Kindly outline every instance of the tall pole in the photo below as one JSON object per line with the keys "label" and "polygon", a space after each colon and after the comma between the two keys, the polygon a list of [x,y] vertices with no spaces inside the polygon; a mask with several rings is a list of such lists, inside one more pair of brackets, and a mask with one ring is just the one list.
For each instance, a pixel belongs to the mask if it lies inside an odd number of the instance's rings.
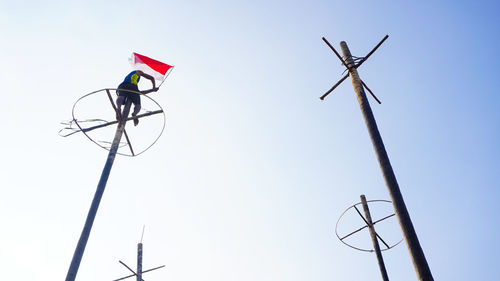
{"label": "tall pole", "polygon": [[82,232],[73,256],[65,281],[75,281],[77,273],[90,233],[105,187],[120,143],[121,138],[123,134],[126,122],[131,106],[131,102],[129,99],[126,103],[122,114],[122,118],[118,125],[113,142],[108,154],[107,160],[103,169],[89,212]]}
{"label": "tall pole", "polygon": [[143,249],[143,245],[142,243],[138,243],[138,247],[137,262],[137,281],[142,281],[142,263]]}
{"label": "tall pole", "polygon": [[394,209],[404,236],[418,279],[422,281],[432,281],[433,278],[409,215],[392,168],[375,120],[365,93],[353,59],[346,42],[342,41],[340,46],[347,65],[357,99],[361,109],[380,167],[393,204]]}
{"label": "tall pole", "polygon": [[366,220],[368,224],[370,234],[376,255],[379,266],[381,272],[382,278],[385,281],[389,281],[389,280],[382,255],[376,234],[369,209],[366,199],[365,195],[360,196],[366,219]]}

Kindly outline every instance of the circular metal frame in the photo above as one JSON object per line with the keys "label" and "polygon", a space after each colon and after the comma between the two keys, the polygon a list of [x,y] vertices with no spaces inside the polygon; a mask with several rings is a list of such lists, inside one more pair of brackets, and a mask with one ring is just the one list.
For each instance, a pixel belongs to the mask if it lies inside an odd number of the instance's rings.
{"label": "circular metal frame", "polygon": [[[343,240],[339,235],[338,232],[338,225],[343,216],[351,209],[357,206],[363,204],[360,202],[349,207],[343,212],[339,218],[336,223],[335,229],[335,233],[337,237],[341,242],[350,247],[356,250],[367,252],[374,252],[374,250],[369,250],[356,247],[345,242]],[[396,243],[395,244],[384,249],[381,249],[381,251],[385,251],[391,249],[400,244],[403,240],[403,238]],[[388,200],[368,200],[367,203],[380,202],[391,203],[392,205],[392,202]]]}
{"label": "circular metal frame", "polygon": [[[108,151],[110,149],[100,144],[88,135],[80,125],[75,117],[75,109],[77,104],[83,99],[91,95],[96,94],[103,91],[116,91],[116,88],[105,88],[103,89],[97,90],[87,94],[79,98],[74,104],[72,110],[72,116],[73,120],[78,127],[85,136],[91,141],[100,147]],[[163,125],[161,130],[159,134],[156,138],[150,145],[140,152],[133,155],[117,152],[117,154],[124,156],[133,157],[137,156],[143,153],[151,148],[158,140],[161,136],[165,128],[166,122],[166,118],[165,113],[163,109],[155,100],[148,96],[136,91],[120,89],[120,90],[130,92],[136,93],[149,99],[155,104],[162,110],[163,120]]]}

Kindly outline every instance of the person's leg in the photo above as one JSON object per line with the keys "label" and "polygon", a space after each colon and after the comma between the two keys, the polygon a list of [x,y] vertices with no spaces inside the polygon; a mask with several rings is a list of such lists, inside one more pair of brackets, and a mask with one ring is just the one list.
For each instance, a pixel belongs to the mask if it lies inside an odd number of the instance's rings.
{"label": "person's leg", "polygon": [[[121,108],[122,106],[125,102],[125,96],[118,96],[117,100],[116,100],[118,112],[121,116],[122,111],[121,113]],[[117,119],[119,119],[119,116],[117,116]]]}
{"label": "person's leg", "polygon": [[[134,104],[134,111],[132,112],[132,116],[134,117],[140,112],[141,108],[141,104],[140,95],[135,93],[131,96],[132,101]],[[139,122],[139,120],[138,118],[134,118],[134,125],[137,126]]]}
{"label": "person's leg", "polygon": [[[141,104],[139,102],[138,104],[134,104],[134,110],[132,114],[133,118],[134,117],[139,113],[141,108]],[[134,118],[134,125],[137,126],[139,122],[139,119],[138,118]]]}

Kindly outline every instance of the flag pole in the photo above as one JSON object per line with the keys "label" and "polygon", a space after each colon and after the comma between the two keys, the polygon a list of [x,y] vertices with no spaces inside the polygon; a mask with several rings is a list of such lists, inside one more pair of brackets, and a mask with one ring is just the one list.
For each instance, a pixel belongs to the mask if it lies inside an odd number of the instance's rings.
{"label": "flag pole", "polygon": [[173,70],[173,68],[176,66],[172,66],[168,72],[167,73],[167,74],[163,80],[158,87],[159,89],[161,86]]}

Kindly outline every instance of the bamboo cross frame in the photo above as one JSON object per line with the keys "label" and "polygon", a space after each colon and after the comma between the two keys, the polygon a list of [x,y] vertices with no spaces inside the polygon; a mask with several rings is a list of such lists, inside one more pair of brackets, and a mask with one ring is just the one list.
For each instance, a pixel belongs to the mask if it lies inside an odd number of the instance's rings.
{"label": "bamboo cross frame", "polygon": [[[93,130],[105,127],[119,123],[116,120],[114,121],[107,122],[103,124],[97,125],[91,127],[85,128],[80,129],[64,135],[61,135],[65,137],[75,134],[79,132],[85,132],[83,133],[89,132]],[[153,111],[142,114],[140,114],[134,117],[128,117],[125,121],[129,121],[136,118],[138,119],[149,116],[157,114],[163,113],[163,110],[155,110],[157,111]]]}
{"label": "bamboo cross frame", "polygon": [[[364,63],[382,44],[389,36],[387,35],[358,63],[353,67],[356,69]],[[323,100],[337,87],[346,79],[349,77],[349,72],[348,74],[344,75],[336,84],[323,95],[319,99]],[[335,49],[327,40],[324,36],[322,39],[332,50],[347,69],[350,70],[345,61]],[[380,100],[374,95],[372,91],[368,88],[366,84],[362,81],[363,85],[379,104],[381,104]]]}
{"label": "bamboo cross frame", "polygon": [[[121,113],[118,109],[113,100],[110,93],[109,89],[106,89],[106,92],[110,102],[116,114],[117,120],[117,121],[121,119]],[[125,129],[125,127],[123,132],[129,147],[132,154],[133,155],[135,155],[127,133]]]}

